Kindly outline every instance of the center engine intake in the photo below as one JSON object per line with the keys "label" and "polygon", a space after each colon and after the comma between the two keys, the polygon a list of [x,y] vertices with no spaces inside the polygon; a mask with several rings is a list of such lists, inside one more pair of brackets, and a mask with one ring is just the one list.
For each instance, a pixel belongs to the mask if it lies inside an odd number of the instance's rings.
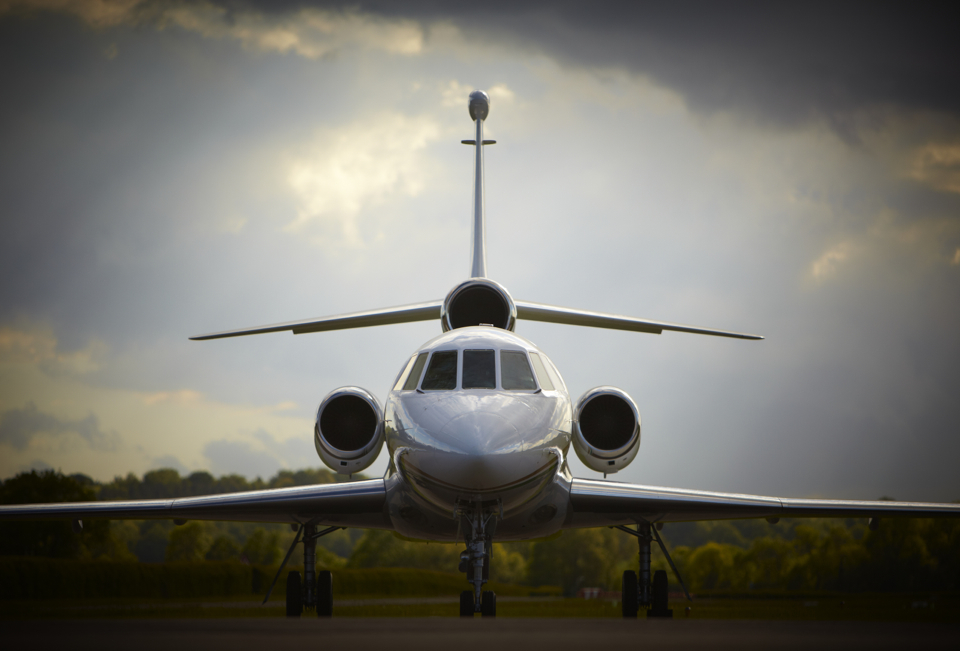
{"label": "center engine intake", "polygon": [[366,390],[356,387],[342,387],[331,392],[322,401],[317,412],[315,427],[315,447],[322,461],[335,472],[342,474],[350,474],[364,470],[377,458],[384,442],[383,412],[376,398]]}
{"label": "center engine intake", "polygon": [[451,290],[445,299],[441,311],[441,324],[444,332],[463,327],[482,325],[489,325],[510,331],[514,331],[517,315],[517,310],[512,298],[505,288],[496,282],[483,278],[475,278],[465,281]]}
{"label": "center engine intake", "polygon": [[627,393],[615,387],[603,386],[589,390],[579,399],[575,413],[573,444],[578,458],[591,470],[604,473],[614,473],[624,468],[636,457],[639,448],[641,423],[637,406]]}

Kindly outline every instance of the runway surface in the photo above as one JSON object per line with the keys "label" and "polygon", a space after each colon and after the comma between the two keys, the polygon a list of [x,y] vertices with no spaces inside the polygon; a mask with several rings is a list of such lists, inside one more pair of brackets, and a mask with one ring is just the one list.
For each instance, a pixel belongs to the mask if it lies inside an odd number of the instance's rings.
{"label": "runway surface", "polygon": [[654,649],[852,649],[957,648],[960,644],[960,625],[862,622],[795,622],[707,620],[638,621],[575,619],[509,619],[464,621],[447,618],[369,619],[353,618],[321,620],[311,619],[294,620],[278,619],[170,620],[100,620],[4,622],[2,636],[4,649],[54,648],[67,649],[122,649],[177,651],[188,649],[218,650],[320,648],[450,650],[558,649],[635,648],[642,645]]}

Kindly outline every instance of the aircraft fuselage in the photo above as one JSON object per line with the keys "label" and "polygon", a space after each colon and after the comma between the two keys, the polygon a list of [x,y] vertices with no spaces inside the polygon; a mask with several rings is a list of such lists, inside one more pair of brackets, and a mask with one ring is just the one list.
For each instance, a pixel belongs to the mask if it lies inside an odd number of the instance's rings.
{"label": "aircraft fuselage", "polygon": [[479,326],[452,330],[427,342],[411,357],[389,394],[385,406],[385,438],[390,457],[386,478],[390,518],[398,533],[418,540],[459,540],[457,509],[479,505],[497,514],[496,536],[500,540],[549,536],[560,528],[565,516],[570,476],[565,459],[571,443],[572,403],[558,372],[543,352],[525,338],[495,327]]}

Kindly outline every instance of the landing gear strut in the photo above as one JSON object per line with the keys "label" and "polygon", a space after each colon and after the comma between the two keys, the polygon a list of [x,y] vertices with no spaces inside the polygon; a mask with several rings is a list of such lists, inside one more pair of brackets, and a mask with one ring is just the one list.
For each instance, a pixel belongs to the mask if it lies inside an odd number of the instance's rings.
{"label": "landing gear strut", "polygon": [[492,541],[498,519],[498,511],[484,510],[480,503],[471,508],[462,508],[458,511],[467,549],[461,553],[460,570],[466,573],[468,582],[473,583],[473,590],[464,590],[460,596],[460,617],[473,617],[475,613],[480,613],[482,617],[496,617],[496,594],[492,591],[483,591],[483,585],[489,580],[489,571],[492,552]]}
{"label": "landing gear strut", "polygon": [[691,598],[662,540],[656,530],[649,522],[644,521],[637,525],[636,531],[620,526],[614,527],[638,538],[639,547],[639,581],[636,573],[631,570],[623,572],[622,589],[622,614],[624,618],[636,618],[640,607],[647,608],[647,617],[672,618],[672,610],[668,608],[668,582],[666,570],[659,570],[651,576],[651,543],[655,538],[689,601]]}
{"label": "landing gear strut", "polygon": [[293,570],[288,573],[286,584],[286,617],[300,617],[305,608],[313,608],[317,617],[331,617],[333,604],[332,589],[332,574],[324,569],[316,573],[316,540],[344,527],[333,526],[318,532],[315,524],[308,523],[300,526],[297,534],[267,592],[262,604],[266,604],[276,583],[298,542],[303,542],[304,577],[297,571]]}

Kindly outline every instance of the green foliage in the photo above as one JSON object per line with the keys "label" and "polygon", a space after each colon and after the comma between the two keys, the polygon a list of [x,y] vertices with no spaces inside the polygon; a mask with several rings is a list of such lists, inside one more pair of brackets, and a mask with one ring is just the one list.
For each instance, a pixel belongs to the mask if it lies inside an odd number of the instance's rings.
{"label": "green foliage", "polygon": [[580,588],[598,586],[611,587],[611,579],[625,554],[627,546],[636,549],[636,543],[624,534],[610,529],[581,529],[564,531],[560,538],[533,543],[528,564],[528,584],[560,585],[565,595],[575,595]]}
{"label": "green foliage", "polygon": [[347,567],[352,568],[397,567],[431,569],[441,568],[455,570],[459,563],[459,554],[464,546],[452,543],[427,543],[405,540],[388,531],[380,530],[368,530],[362,536],[348,562]]}
{"label": "green foliage", "polygon": [[[185,539],[178,539],[197,529],[175,529],[170,521],[107,521],[85,520],[83,534],[74,534],[68,521],[0,523],[0,555],[31,555],[160,563],[169,558],[196,558],[196,548],[201,548],[201,558],[239,559],[240,551],[258,527],[251,523],[219,522],[204,523],[205,536],[194,536],[189,553],[184,549]],[[102,486],[85,475],[66,476],[52,472],[22,474],[0,483],[0,495],[6,503],[34,503],[90,500],[95,499],[159,499],[336,482],[347,480],[324,469],[283,470],[266,482],[259,479],[252,482],[239,475],[229,475],[216,478],[208,472],[199,471],[183,477],[174,469],[161,469],[148,472],[141,479],[131,473]],[[318,554],[330,568],[343,565],[363,532],[359,530],[340,530],[319,540]],[[285,552],[294,535],[286,525],[268,524],[259,527],[275,538],[279,536],[280,546]],[[297,548],[291,558],[291,563],[302,563],[302,552]],[[276,555],[272,552],[257,557],[268,560]],[[213,549],[214,541],[219,541],[217,548]]]}
{"label": "green foliage", "polygon": [[104,500],[159,499],[240,492],[244,491],[341,482],[348,480],[341,475],[337,475],[325,469],[305,469],[296,471],[282,470],[267,482],[260,479],[249,481],[241,475],[226,475],[216,479],[207,471],[198,471],[182,478],[175,469],[160,469],[147,472],[142,480],[132,473],[123,478],[119,477],[99,488],[98,498]]}
{"label": "green foliage", "polygon": [[252,564],[263,565],[270,565],[276,563],[282,558],[283,553],[279,545],[280,536],[278,531],[267,532],[263,527],[257,527],[241,549],[241,558]]}
{"label": "green foliage", "polygon": [[[367,530],[357,544],[346,565],[349,568],[404,568],[455,571],[459,564],[459,555],[466,545],[459,543],[429,543],[406,540],[389,531],[379,530]],[[495,543],[493,547],[490,581],[521,584],[526,583],[527,567],[526,557],[520,550],[528,548],[527,544],[515,545]]]}
{"label": "green foliage", "polygon": [[674,559],[690,590],[743,591],[747,590],[858,591],[957,590],[960,586],[960,521],[953,519],[891,519],[883,521],[877,531],[871,531],[858,540],[860,525],[849,528],[835,524],[827,528],[814,521],[811,526],[797,525],[790,529],[792,540],[768,536],[756,539],[745,549],[730,544],[708,543],[696,548],[678,547],[673,550]]}
{"label": "green foliage", "polygon": [[[70,521],[12,521],[0,522],[0,555],[41,556],[59,558],[88,558],[94,555],[91,548],[95,551],[108,548],[109,526],[106,522],[93,520],[84,522],[83,534],[74,533]],[[81,502],[94,500],[95,492],[82,480],[49,470],[40,472],[23,473],[3,482],[0,488],[0,504],[47,503],[72,501]]]}
{"label": "green foliage", "polygon": [[[775,525],[762,520],[727,521],[667,524],[662,534],[685,580],[692,591],[960,590],[960,519],[884,519],[878,531],[868,532],[863,519],[786,519]],[[0,555],[148,562],[207,560],[211,562],[246,559],[256,568],[278,564],[296,535],[287,525],[222,522],[192,523],[176,528],[169,520],[111,522],[87,520],[81,535],[73,532],[68,521],[0,523]],[[516,584],[561,586],[565,594],[573,594],[583,586],[618,589],[623,569],[637,569],[637,540],[613,529],[567,530],[556,539],[494,545],[490,580]],[[267,481],[232,475],[216,478],[202,470],[183,477],[173,469],[148,471],[141,479],[132,474],[102,485],[83,475],[66,476],[52,471],[23,473],[0,484],[0,504],[93,500],[167,498],[345,481],[324,468],[281,472]],[[412,542],[385,531],[352,529],[335,532],[318,540],[317,566],[329,569],[405,568],[454,572],[464,544]],[[654,545],[653,570],[669,568]],[[302,565],[302,547],[298,545],[291,555],[290,566]],[[273,574],[263,577],[253,568],[250,580],[269,583]]]}
{"label": "green foliage", "polygon": [[207,527],[203,523],[194,521],[174,529],[170,534],[165,553],[165,561],[197,561],[204,560],[206,554],[212,544],[212,538],[207,531]]}
{"label": "green foliage", "polygon": [[135,544],[134,551],[140,561],[159,563],[165,559],[169,533],[174,529],[171,521],[143,521],[140,528],[141,535]]}
{"label": "green foliage", "polygon": [[241,552],[241,547],[230,537],[221,533],[213,542],[205,555],[206,560],[221,561],[230,561],[239,560]]}

